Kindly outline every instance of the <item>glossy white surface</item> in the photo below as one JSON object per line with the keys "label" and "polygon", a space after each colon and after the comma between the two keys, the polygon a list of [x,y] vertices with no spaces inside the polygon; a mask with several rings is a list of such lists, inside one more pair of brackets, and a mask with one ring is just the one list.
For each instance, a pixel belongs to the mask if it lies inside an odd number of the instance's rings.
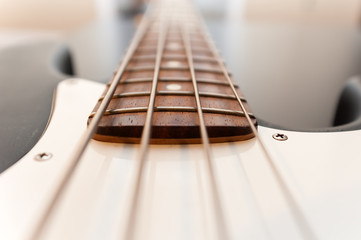
{"label": "glossy white surface", "polygon": [[[93,107],[92,104],[85,104],[86,102],[90,103],[94,103],[95,98],[101,94],[104,86],[100,84],[82,80],[73,79],[64,81],[59,84],[56,94],[55,106],[50,124],[38,144],[22,159],[13,166],[0,175],[0,203],[1,207],[0,222],[0,239],[27,239],[29,231],[43,207],[55,190],[55,187],[79,138],[86,127],[86,120]],[[52,159],[43,162],[35,161],[34,158],[37,154],[43,152],[49,152],[53,154]]]}
{"label": "glossy white surface", "polygon": [[[279,173],[297,204],[298,209],[306,218],[307,222],[317,239],[361,239],[361,206],[361,177],[359,173],[361,168],[361,153],[358,146],[361,141],[361,131],[337,133],[305,133],[281,131],[290,138],[285,142],[276,141],[271,136],[279,130],[259,127],[259,133],[271,155],[277,172],[272,167],[255,140],[233,143],[212,145],[216,175],[227,226],[231,239],[304,239],[303,229],[291,211],[291,207],[285,196],[285,191],[275,177]],[[67,80],[58,86],[55,110],[50,124],[44,136],[29,154],[0,176],[0,239],[27,239],[39,215],[55,188],[80,135],[85,130],[87,117],[103,89],[103,85],[81,80]],[[139,215],[136,231],[136,239],[216,239],[214,215],[201,145],[170,145],[168,146],[151,146],[145,171]],[[74,177],[65,195],[52,215],[51,220],[42,233],[42,239],[120,239],[124,231],[130,190],[133,186],[131,179],[135,171],[134,157],[138,150],[136,145],[124,144],[111,144],[92,141],[75,173]],[[33,157],[38,153],[44,151],[53,153],[53,158],[44,162],[33,161]]]}

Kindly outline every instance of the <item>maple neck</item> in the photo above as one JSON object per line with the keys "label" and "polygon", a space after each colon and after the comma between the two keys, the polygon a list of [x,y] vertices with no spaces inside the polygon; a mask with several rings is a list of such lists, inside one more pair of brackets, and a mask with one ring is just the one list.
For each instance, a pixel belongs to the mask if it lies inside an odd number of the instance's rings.
{"label": "maple neck", "polygon": [[[94,138],[100,141],[138,143],[141,137],[147,114],[152,100],[152,120],[151,143],[201,143],[201,137],[199,127],[202,120],[205,125],[211,142],[223,142],[249,139],[254,136],[247,120],[246,113],[252,120],[252,124],[256,125],[256,121],[247,103],[228,70],[225,69],[223,61],[211,41],[198,15],[183,1],[157,1],[143,21],[143,26],[138,31],[138,41],[133,41],[127,54],[128,58],[123,59],[124,68],[116,72],[111,82],[115,80],[119,81],[105,113],[100,122]],[[95,108],[95,112],[108,92],[110,83]],[[90,122],[95,113],[88,118]],[[200,112],[203,119],[198,118]]]}

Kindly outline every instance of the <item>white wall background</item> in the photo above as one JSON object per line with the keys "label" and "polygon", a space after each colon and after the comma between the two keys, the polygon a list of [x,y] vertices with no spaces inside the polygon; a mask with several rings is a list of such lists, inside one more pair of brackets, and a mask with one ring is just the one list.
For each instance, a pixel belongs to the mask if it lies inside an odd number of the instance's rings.
{"label": "white wall background", "polygon": [[94,18],[96,14],[93,0],[0,0],[0,28],[19,28],[42,29],[53,29],[64,30],[77,27],[85,23]]}
{"label": "white wall background", "polygon": [[[213,15],[227,14],[236,17],[240,17],[241,13],[245,12],[246,18],[251,20],[280,21],[287,22],[291,21],[298,22],[302,21],[315,22],[328,22],[352,24],[360,24],[361,0],[253,0],[194,0],[203,10],[206,14]],[[134,4],[135,0],[0,0],[0,28],[12,28],[49,29],[64,30],[76,28],[96,18],[108,18],[113,16],[119,8],[125,9]]]}

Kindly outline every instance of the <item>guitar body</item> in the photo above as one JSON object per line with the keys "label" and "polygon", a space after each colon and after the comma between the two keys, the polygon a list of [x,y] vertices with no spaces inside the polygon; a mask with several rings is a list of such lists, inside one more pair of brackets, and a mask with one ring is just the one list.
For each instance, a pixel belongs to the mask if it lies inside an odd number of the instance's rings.
{"label": "guitar body", "polygon": [[[69,41],[70,53],[57,42],[49,42],[5,50],[0,56],[0,66],[4,68],[17,68],[10,71],[2,69],[0,77],[8,79],[18,88],[3,87],[1,109],[17,116],[13,122],[11,115],[1,117],[1,121],[10,128],[1,128],[0,156],[1,161],[0,190],[0,239],[21,240],[35,236],[40,239],[123,239],[127,232],[129,207],[132,203],[133,180],[137,165],[136,155],[142,150],[139,144],[109,143],[91,140],[79,164],[72,175],[67,186],[52,211],[39,234],[34,235],[35,228],[41,221],[47,206],[62,184],[62,179],[71,164],[72,156],[87,128],[88,117],[106,87],[105,83],[116,64],[134,28],[123,20],[109,29],[102,26],[84,31],[79,39],[76,35]],[[211,145],[216,183],[223,214],[222,224],[229,239],[360,239],[361,194],[360,153],[361,130],[338,132],[307,132],[289,131],[268,127],[261,123],[258,127],[258,134],[264,145],[255,138],[241,142],[217,143]],[[138,215],[132,239],[219,239],[219,220],[214,205],[214,187],[209,180],[209,173],[202,144],[151,145],[148,150],[148,157],[143,170],[142,186],[139,190]],[[107,42],[92,41],[91,36],[112,34],[107,40],[118,48],[85,54],[97,44],[107,46]],[[86,38],[89,42],[88,46],[75,47],[83,44]],[[14,96],[20,92],[19,101],[14,101]],[[66,79],[72,74],[78,77]],[[97,82],[79,78],[91,78]],[[126,37],[119,39],[123,32]]]}
{"label": "guitar body", "polygon": [[15,46],[1,50],[0,57],[0,71],[1,85],[0,89],[1,97],[0,107],[1,111],[8,114],[1,114],[0,121],[2,126],[0,129],[0,172],[4,171],[27,153],[35,144],[39,139],[46,127],[51,112],[54,90],[59,82],[68,77],[55,68],[55,64],[53,65],[61,47],[59,41],[42,41],[19,46]]}
{"label": "guitar body", "polygon": [[[239,143],[212,144],[217,178],[229,233],[231,239],[304,239],[305,235],[287,199],[286,191],[290,191],[309,226],[317,239],[358,239],[361,234],[359,223],[361,196],[360,156],[357,145],[361,140],[361,131],[333,133],[306,133],[285,131],[259,126],[259,132],[272,156],[273,164],[265,157],[259,145],[254,139]],[[82,133],[86,128],[86,120],[94,102],[104,89],[104,85],[80,79],[71,79],[61,82],[57,88],[54,108],[48,128],[36,146],[16,164],[1,175],[0,182],[1,195],[0,206],[1,239],[27,239],[39,215],[48,199],[54,192]],[[144,187],[141,192],[140,219],[136,229],[136,239],[216,239],[211,198],[201,145],[154,145],[149,148],[149,160],[145,167]],[[139,149],[138,145],[130,144],[106,143],[92,141],[68,188],[67,193],[56,210],[42,235],[42,239],[117,239],[122,235],[128,198],[135,166],[134,157]],[[285,141],[277,141],[271,136],[276,133],[285,133],[289,138]],[[47,160],[35,160],[38,153],[51,153],[52,157]],[[285,182],[287,186],[280,185],[280,179]]]}
{"label": "guitar body", "polygon": [[39,140],[47,126],[51,113],[55,89],[58,83],[72,76],[89,79],[98,82],[107,82],[118,62],[134,32],[134,26],[131,18],[122,18],[114,20],[94,23],[70,34],[65,39],[53,38],[14,45],[0,50],[0,93],[1,97],[0,106],[0,111],[8,114],[0,115],[0,122],[2,126],[0,130],[0,173],[7,169],[27,153]]}

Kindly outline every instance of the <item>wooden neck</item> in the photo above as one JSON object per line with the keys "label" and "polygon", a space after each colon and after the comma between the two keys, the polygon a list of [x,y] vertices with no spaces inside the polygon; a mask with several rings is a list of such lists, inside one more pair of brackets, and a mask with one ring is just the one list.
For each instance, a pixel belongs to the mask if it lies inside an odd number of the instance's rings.
{"label": "wooden neck", "polygon": [[[120,82],[106,111],[100,123],[94,138],[100,141],[138,143],[141,137],[155,74],[158,70],[158,78],[152,127],[151,143],[200,143],[199,122],[195,97],[195,91],[192,81],[192,71],[194,72],[206,127],[211,142],[222,142],[248,139],[254,136],[250,127],[225,75],[230,73],[223,71],[220,58],[212,45],[197,15],[181,4],[177,6],[164,4],[154,7],[149,17],[149,24],[144,32],[141,40],[121,76]],[[159,45],[160,34],[164,34],[165,38],[160,64],[156,67],[156,61]],[[244,104],[246,109],[255,125],[256,121],[250,110],[237,85],[232,79],[234,85]],[[89,118],[90,122],[94,113]],[[104,95],[108,92],[106,88]],[[94,110],[98,108],[99,102]],[[161,33],[161,29],[166,32]],[[186,51],[188,46],[190,51]],[[102,101],[103,97],[98,100]]]}

